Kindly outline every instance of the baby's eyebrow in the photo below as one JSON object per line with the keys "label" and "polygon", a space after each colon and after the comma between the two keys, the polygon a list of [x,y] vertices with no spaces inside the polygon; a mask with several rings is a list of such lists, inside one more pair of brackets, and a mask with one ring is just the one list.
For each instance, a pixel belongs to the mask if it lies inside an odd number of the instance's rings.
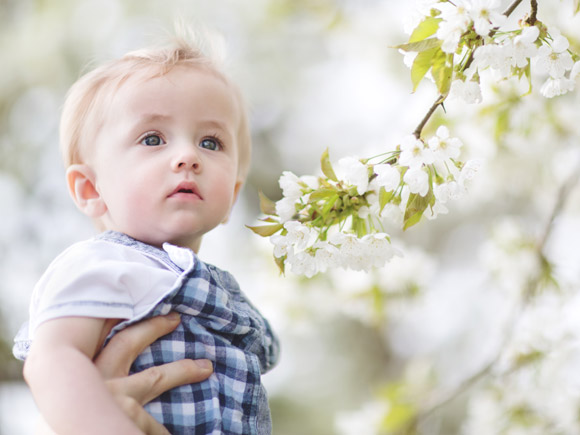
{"label": "baby's eyebrow", "polygon": [[227,123],[217,120],[212,119],[208,119],[206,120],[201,120],[197,123],[201,126],[207,128],[214,128],[222,130],[227,132],[229,130],[228,127]]}
{"label": "baby's eyebrow", "polygon": [[140,123],[144,123],[153,121],[166,120],[170,118],[170,116],[164,114],[152,112],[150,113],[145,113],[140,115],[137,121]]}

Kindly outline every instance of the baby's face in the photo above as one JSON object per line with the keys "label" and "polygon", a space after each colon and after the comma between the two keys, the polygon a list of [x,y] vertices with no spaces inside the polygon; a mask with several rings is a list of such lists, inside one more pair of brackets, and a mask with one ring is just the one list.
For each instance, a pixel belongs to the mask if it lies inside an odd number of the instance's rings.
{"label": "baby's face", "polygon": [[239,151],[237,134],[241,117],[240,108],[232,90],[222,79],[208,71],[192,67],[178,66],[165,75],[145,80],[130,78],[115,94],[87,161],[96,174],[95,186],[106,206],[106,211],[100,219],[105,228],[123,232],[139,240],[158,246],[165,242],[197,248],[202,236],[227,218],[241,184],[237,179]]}

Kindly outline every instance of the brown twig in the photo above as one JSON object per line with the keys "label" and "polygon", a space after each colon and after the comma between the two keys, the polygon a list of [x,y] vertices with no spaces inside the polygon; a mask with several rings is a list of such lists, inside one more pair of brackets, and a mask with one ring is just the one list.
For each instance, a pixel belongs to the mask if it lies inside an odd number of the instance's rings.
{"label": "brown twig", "polygon": [[[431,117],[438,107],[443,105],[444,102],[447,97],[447,95],[440,94],[437,98],[421,121],[417,126],[413,132],[413,135],[418,139],[419,139],[424,128],[427,123]],[[524,0],[516,0],[502,13],[508,18],[520,4]],[[537,0],[531,0],[531,4],[532,12],[528,20],[532,19],[535,24],[537,9]],[[492,29],[489,35],[493,35],[498,29]],[[471,63],[471,57],[468,63]]]}
{"label": "brown twig", "polygon": [[537,13],[538,5],[537,0],[531,0],[531,10],[530,15],[526,21],[528,25],[532,26],[536,23],[537,19]]}

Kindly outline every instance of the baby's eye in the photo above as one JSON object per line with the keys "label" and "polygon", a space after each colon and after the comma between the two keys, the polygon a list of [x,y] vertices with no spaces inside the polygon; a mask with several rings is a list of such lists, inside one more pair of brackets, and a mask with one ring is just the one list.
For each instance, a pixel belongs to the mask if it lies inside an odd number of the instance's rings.
{"label": "baby's eye", "polygon": [[214,138],[205,138],[200,142],[199,146],[202,148],[214,151],[220,150],[221,148],[221,144],[219,140]]}
{"label": "baby's eye", "polygon": [[142,144],[148,146],[157,146],[165,144],[165,141],[159,135],[155,134],[150,134],[146,136],[139,142]]}

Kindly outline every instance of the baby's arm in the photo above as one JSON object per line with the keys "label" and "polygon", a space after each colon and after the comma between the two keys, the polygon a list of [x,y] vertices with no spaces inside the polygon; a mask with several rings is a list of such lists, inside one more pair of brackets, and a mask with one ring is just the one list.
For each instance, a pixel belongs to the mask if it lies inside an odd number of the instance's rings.
{"label": "baby's arm", "polygon": [[34,340],[24,366],[24,376],[30,388],[40,412],[51,428],[60,435],[73,434],[142,434],[135,424],[128,418],[116,404],[102,377],[92,361],[100,345],[105,319],[77,317],[68,317],[45,321],[36,330]]}

